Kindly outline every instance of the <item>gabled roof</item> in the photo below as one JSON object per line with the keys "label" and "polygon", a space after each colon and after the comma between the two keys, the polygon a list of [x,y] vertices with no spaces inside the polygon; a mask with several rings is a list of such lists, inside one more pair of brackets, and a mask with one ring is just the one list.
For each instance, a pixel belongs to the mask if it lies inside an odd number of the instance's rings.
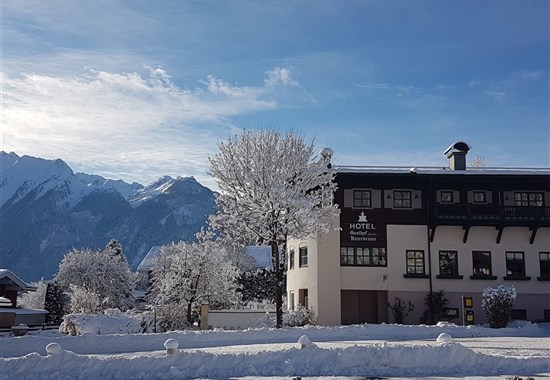
{"label": "gabled roof", "polygon": [[31,291],[35,291],[36,287],[33,286],[26,283],[17,276],[14,273],[7,269],[0,269],[0,281],[7,278],[8,279],[20,288],[20,290]]}
{"label": "gabled roof", "polygon": [[137,269],[138,272],[148,272],[154,268],[154,260],[161,255],[161,247],[159,246],[153,246],[146,255],[138,266]]}

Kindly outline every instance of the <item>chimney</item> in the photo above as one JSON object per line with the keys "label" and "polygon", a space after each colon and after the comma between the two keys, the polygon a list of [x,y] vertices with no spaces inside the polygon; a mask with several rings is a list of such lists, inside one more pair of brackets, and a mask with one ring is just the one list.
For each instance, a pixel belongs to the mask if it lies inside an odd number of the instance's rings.
{"label": "chimney", "polygon": [[449,160],[449,168],[452,170],[466,170],[466,156],[470,148],[465,142],[459,141],[454,143],[450,146],[447,149],[444,153]]}

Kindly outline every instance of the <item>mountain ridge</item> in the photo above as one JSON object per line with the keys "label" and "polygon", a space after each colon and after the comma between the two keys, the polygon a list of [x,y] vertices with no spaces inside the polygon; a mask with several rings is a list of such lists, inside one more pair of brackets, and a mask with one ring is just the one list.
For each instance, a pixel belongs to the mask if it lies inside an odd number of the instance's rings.
{"label": "mountain ridge", "polygon": [[144,186],[136,182],[130,184],[120,180],[110,180],[94,174],[76,173],[61,159],[52,160],[1,152],[0,158],[0,228],[2,235],[0,242],[0,267],[11,269],[27,281],[50,278],[54,275],[65,252],[73,248],[102,249],[111,238],[119,240],[131,265],[135,268],[151,247],[181,240],[193,240],[196,232],[206,225],[208,216],[213,213],[215,208],[214,193],[191,177],[161,177],[150,185]]}

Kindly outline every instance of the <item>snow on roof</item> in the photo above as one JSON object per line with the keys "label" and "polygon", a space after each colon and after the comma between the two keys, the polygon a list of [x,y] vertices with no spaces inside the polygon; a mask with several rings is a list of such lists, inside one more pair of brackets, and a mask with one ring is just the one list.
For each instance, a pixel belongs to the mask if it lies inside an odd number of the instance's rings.
{"label": "snow on roof", "polygon": [[138,266],[137,269],[138,272],[147,272],[153,269],[154,265],[154,260],[161,255],[161,247],[159,246],[153,246],[146,255]]}
{"label": "snow on roof", "polygon": [[34,291],[36,290],[36,287],[30,285],[26,283],[8,269],[0,269],[0,281],[5,278],[7,278],[8,279],[21,288],[21,290]]}
{"label": "snow on roof", "polygon": [[245,252],[248,256],[252,257],[255,261],[255,269],[261,269],[265,268],[272,269],[271,250],[271,246],[245,246]]}
{"label": "snow on roof", "polygon": [[452,170],[447,167],[422,167],[388,166],[338,166],[335,168],[338,173],[357,173],[403,174],[416,174],[459,175],[550,175],[550,168],[536,168],[488,167],[469,167],[465,170]]}

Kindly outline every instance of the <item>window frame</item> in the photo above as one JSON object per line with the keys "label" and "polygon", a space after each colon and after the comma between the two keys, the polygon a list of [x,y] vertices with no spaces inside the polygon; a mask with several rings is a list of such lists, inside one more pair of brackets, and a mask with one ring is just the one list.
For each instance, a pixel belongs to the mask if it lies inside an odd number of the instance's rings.
{"label": "window frame", "polygon": [[[406,256],[405,254],[406,264],[406,272],[405,277],[428,277],[426,270],[426,263],[425,250],[412,249],[410,250],[406,250]],[[418,270],[421,269],[421,272]],[[421,265],[418,264],[421,263]]]}
{"label": "window frame", "polygon": [[307,246],[305,247],[299,247],[299,268],[308,267],[308,248]]}
{"label": "window frame", "polygon": [[[543,251],[539,252],[539,272],[540,276],[538,278],[539,281],[550,281],[550,251]],[[544,261],[543,257],[545,257]]]}
{"label": "window frame", "polygon": [[526,273],[525,252],[521,251],[506,251],[505,254],[506,276],[503,278],[506,280],[530,279],[530,277],[526,277]]}
{"label": "window frame", "polygon": [[[440,200],[442,204],[451,204],[455,203],[454,198],[454,192],[450,190],[441,190],[440,193]],[[449,195],[450,197],[448,200],[444,198],[445,195]]]}
{"label": "window frame", "polygon": [[289,270],[295,268],[295,250],[293,249],[292,248],[289,252]]}
{"label": "window frame", "polygon": [[[372,208],[372,190],[362,189],[354,189],[353,192],[353,208],[359,208],[357,209],[366,208]],[[360,194],[362,196],[356,196],[356,194]],[[366,194],[368,194],[368,197],[365,197]]]}
{"label": "window frame", "polygon": [[[484,250],[477,250],[472,252],[472,276],[469,277],[472,279],[490,279],[492,280],[498,278],[495,276],[493,276],[492,265],[492,252]],[[481,256],[476,257],[476,255],[482,255],[487,253],[486,260],[482,260],[489,263],[485,265],[480,265],[480,263],[483,264],[480,259]],[[488,273],[484,273],[482,272],[488,268]]]}
{"label": "window frame", "polygon": [[[476,204],[483,204],[487,203],[486,191],[473,191],[473,203]],[[481,195],[481,200],[477,200],[476,197],[476,196]]]}
{"label": "window frame", "polygon": [[[393,208],[396,209],[411,209],[412,207],[412,201],[413,197],[412,192],[411,190],[393,190]],[[396,202],[401,202],[401,205],[397,205],[399,204]],[[408,201],[408,205],[403,204]],[[408,197],[409,198],[405,197],[402,196],[407,195]]]}
{"label": "window frame", "polygon": [[[514,192],[514,196],[513,200],[514,202],[514,206],[521,207],[540,207],[544,206],[544,193],[535,191],[518,191]],[[540,200],[536,200],[537,196],[540,196]],[[531,196],[534,196],[534,199],[531,199]],[[519,195],[519,200],[518,198]]]}
{"label": "window frame", "polygon": [[[439,275],[435,276],[439,279],[461,279],[464,277],[459,274],[458,255],[458,251],[454,250],[439,250],[438,260],[439,271]],[[442,263],[443,255],[447,255],[452,254],[454,255],[453,263],[449,272],[450,273],[444,273]]]}
{"label": "window frame", "polygon": [[351,247],[345,246],[340,248],[340,266],[350,266],[373,267],[387,267],[387,252],[385,247]]}

